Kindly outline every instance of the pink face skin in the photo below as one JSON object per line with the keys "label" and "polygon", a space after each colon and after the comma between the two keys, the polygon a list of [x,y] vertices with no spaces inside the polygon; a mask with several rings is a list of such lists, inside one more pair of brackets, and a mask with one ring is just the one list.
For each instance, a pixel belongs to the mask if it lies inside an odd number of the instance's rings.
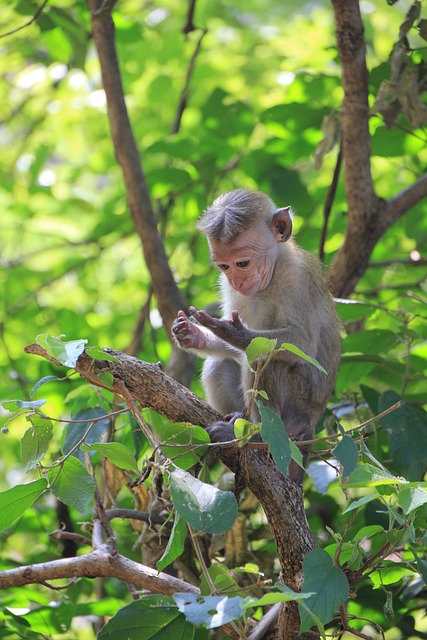
{"label": "pink face skin", "polygon": [[277,257],[279,242],[283,242],[283,238],[278,234],[273,236],[273,231],[266,225],[265,221],[261,221],[253,227],[243,232],[233,241],[226,244],[219,242],[209,241],[212,259],[216,265],[226,276],[229,283],[234,290],[245,296],[252,295],[267,288],[271,281]]}

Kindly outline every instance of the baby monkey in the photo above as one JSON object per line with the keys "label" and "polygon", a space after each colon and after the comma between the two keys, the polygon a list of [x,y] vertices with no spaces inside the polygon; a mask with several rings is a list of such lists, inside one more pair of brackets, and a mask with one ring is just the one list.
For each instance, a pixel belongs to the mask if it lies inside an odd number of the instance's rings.
{"label": "baby monkey", "polygon": [[[247,189],[237,189],[218,197],[204,213],[197,225],[207,238],[212,260],[221,272],[220,281],[222,319],[216,319],[205,312],[190,308],[193,322],[183,311],[179,311],[171,330],[178,345],[206,358],[202,373],[202,381],[208,402],[222,414],[245,414],[248,406],[247,390],[252,387],[252,376],[247,366],[245,350],[253,338],[260,336],[277,340],[277,345],[292,343],[319,362],[327,370],[328,376],[304,360],[286,350],[275,356],[262,375],[258,386],[268,394],[266,404],[281,418],[290,437],[296,441],[305,441],[313,438],[315,426],[332,392],[340,358],[340,336],[338,319],[322,266],[316,257],[298,248],[292,239],[292,222],[290,207],[277,208],[267,194]],[[215,423],[208,429],[212,442],[224,442],[234,439],[234,427],[232,421]],[[297,483],[302,483],[304,472],[293,460],[289,467],[289,477]],[[249,420],[256,422],[260,419],[255,402]],[[301,448],[305,465],[310,447],[305,444]]]}

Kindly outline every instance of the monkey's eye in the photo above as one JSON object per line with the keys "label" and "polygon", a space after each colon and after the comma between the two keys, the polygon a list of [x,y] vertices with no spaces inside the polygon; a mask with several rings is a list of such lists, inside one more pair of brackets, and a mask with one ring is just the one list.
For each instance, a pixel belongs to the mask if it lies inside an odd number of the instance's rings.
{"label": "monkey's eye", "polygon": [[229,268],[229,266],[225,264],[219,264],[217,265],[219,269],[223,271],[227,271]]}
{"label": "monkey's eye", "polygon": [[244,268],[250,265],[250,260],[245,260],[243,261],[236,262],[236,266],[239,268]]}

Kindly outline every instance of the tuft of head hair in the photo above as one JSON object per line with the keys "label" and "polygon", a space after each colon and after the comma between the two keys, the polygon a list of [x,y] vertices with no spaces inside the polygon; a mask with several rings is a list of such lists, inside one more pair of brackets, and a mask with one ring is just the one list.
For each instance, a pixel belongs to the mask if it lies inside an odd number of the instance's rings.
{"label": "tuft of head hair", "polygon": [[249,189],[241,188],[222,194],[205,210],[203,215],[199,220],[196,226],[201,231],[212,241],[228,243],[233,241],[241,232],[251,227],[258,221],[262,219],[270,220],[277,208],[269,196],[261,192]]}

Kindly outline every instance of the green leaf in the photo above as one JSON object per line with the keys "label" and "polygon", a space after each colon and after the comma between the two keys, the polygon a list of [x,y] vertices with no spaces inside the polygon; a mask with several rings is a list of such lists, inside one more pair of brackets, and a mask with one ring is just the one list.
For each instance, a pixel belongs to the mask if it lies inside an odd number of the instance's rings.
{"label": "green leaf", "polygon": [[291,457],[301,468],[305,469],[303,461],[303,456],[300,450],[293,440],[289,439],[289,444],[291,453]]}
{"label": "green leaf", "polygon": [[51,490],[56,495],[59,500],[81,512],[85,512],[93,497],[95,488],[95,483],[93,478],[87,471],[84,465],[76,458],[70,455],[63,463],[60,468],[52,469],[49,473],[49,480],[51,484]]}
{"label": "green leaf", "polygon": [[255,337],[250,343],[246,350],[247,359],[250,364],[259,358],[259,357],[266,356],[272,352],[275,349],[277,341],[268,339],[263,337]]}
{"label": "green leaf", "polygon": [[425,584],[427,585],[427,559],[424,559],[418,556],[417,561],[417,568],[420,575]]}
{"label": "green leaf", "polygon": [[409,513],[427,503],[427,491],[422,488],[412,488],[404,487],[399,491],[398,498],[398,503],[401,507],[406,516]]}
{"label": "green leaf", "polygon": [[208,569],[208,574],[210,579],[210,583],[208,583],[206,576],[202,573],[200,585],[200,590],[202,595],[211,595],[211,583],[213,583],[217,593],[232,595],[237,595],[244,596],[244,592],[236,582],[234,575],[235,569],[231,571],[225,566],[215,561]]}
{"label": "green leaf", "polygon": [[320,364],[316,359],[311,357],[306,354],[300,349],[294,345],[290,343],[282,343],[279,350],[286,350],[291,352],[312,364],[320,371],[327,375],[327,371]]}
{"label": "green leaf", "polygon": [[369,464],[363,464],[350,474],[348,481],[348,486],[373,486],[382,485],[401,484],[406,482],[405,480],[394,476],[385,470],[373,466]]}
{"label": "green leaf", "polygon": [[65,630],[69,629],[72,619],[75,614],[73,604],[63,602],[50,606],[42,606],[36,607],[29,611],[23,614],[22,618],[28,622],[33,633],[37,632],[46,636],[46,634],[63,634]]}
{"label": "green leaf", "polygon": [[113,374],[109,371],[102,371],[97,376],[102,383],[107,387],[110,388],[113,386],[114,382],[114,378]]}
{"label": "green leaf", "polygon": [[166,420],[154,422],[153,426],[162,444],[161,446],[163,454],[169,458],[174,458],[175,464],[181,468],[186,469],[199,462],[201,457],[207,452],[207,447],[201,445],[207,444],[210,440],[206,431],[200,427],[186,424],[174,424]]}
{"label": "green leaf", "polygon": [[167,546],[162,556],[156,564],[158,571],[162,571],[176,559],[181,556],[184,550],[184,546],[187,533],[187,530],[185,522],[177,513],[176,515],[171,534],[169,538]]}
{"label": "green leaf", "polygon": [[[85,444],[91,444],[96,443],[101,441],[104,435],[109,428],[110,422],[108,417],[104,418],[106,411],[101,407],[91,407],[78,411],[72,416],[73,420],[82,420],[85,422],[71,422],[67,424],[65,438],[62,447],[62,451],[64,455],[70,452],[82,439],[91,424],[92,419],[94,422],[89,432],[85,437]],[[80,448],[79,448],[72,454],[83,462],[84,460],[84,455]]]}
{"label": "green leaf", "polygon": [[10,411],[13,411],[17,409],[37,409],[45,404],[46,404],[46,400],[23,401],[21,400],[5,400],[0,403],[4,408]]}
{"label": "green leaf", "polygon": [[[412,467],[416,463],[424,465],[427,455],[427,413],[420,408],[407,402],[379,420],[381,425],[386,430],[390,438],[390,451],[393,459],[405,469]],[[379,411],[381,412],[393,405],[401,399],[399,395],[392,391],[387,391],[381,395],[379,402]]]}
{"label": "green leaf", "polygon": [[63,342],[62,336],[54,337],[47,334],[41,334],[37,336],[36,340],[39,345],[45,348],[50,355],[58,360],[65,366],[72,368],[75,368],[78,357],[82,354],[88,341],[85,339]]}
{"label": "green leaf", "polygon": [[164,596],[145,596],[121,609],[110,619],[97,636],[99,640],[178,640],[192,640],[194,636],[194,627],[186,621],[185,617],[179,611],[172,599]]}
{"label": "green leaf", "polygon": [[237,418],[234,423],[234,433],[236,438],[240,439],[239,447],[243,447],[256,433],[259,433],[260,429],[259,425],[253,423],[245,419],[241,418]]}
{"label": "green leaf", "polygon": [[373,500],[378,498],[378,494],[370,494],[361,498],[350,504],[350,506],[342,513],[347,513],[365,505]]}
{"label": "green leaf", "polygon": [[358,450],[357,446],[351,437],[345,434],[344,434],[332,453],[338,460],[343,468],[342,477],[348,477],[352,471],[354,471],[358,463]]}
{"label": "green leaf", "polygon": [[282,421],[273,410],[259,402],[258,405],[261,416],[261,437],[269,446],[271,454],[276,465],[283,475],[287,476],[289,464],[291,459],[291,451],[289,437]]}
{"label": "green leaf", "polygon": [[265,594],[259,599],[254,599],[250,598],[247,602],[245,600],[245,608],[249,607],[265,606],[274,604],[278,602],[298,601],[307,599],[315,594],[312,593],[302,593],[294,591],[282,583],[276,581],[275,587],[279,589],[279,592],[274,592],[272,591]]}
{"label": "green leaf", "polygon": [[0,493],[0,530],[7,529],[40,497],[47,487],[46,479],[42,478],[27,484],[19,485]]}
{"label": "green leaf", "polygon": [[[37,390],[43,385],[53,380],[62,380],[56,376],[49,375],[42,378],[35,384],[30,393],[31,398]],[[45,402],[47,401],[42,401]]]}
{"label": "green leaf", "polygon": [[81,448],[84,451],[96,450],[100,452],[119,468],[138,472],[137,462],[134,455],[127,447],[120,443],[114,442],[109,443],[97,443],[89,445],[82,445]]}
{"label": "green leaf", "polygon": [[32,414],[26,418],[31,422],[32,426],[25,433],[21,440],[20,446],[21,448],[21,457],[24,464],[26,472],[35,467],[44,457],[48,449],[53,433],[53,427],[51,421],[36,414]]}
{"label": "green leaf", "polygon": [[208,629],[211,629],[219,627],[243,616],[242,598],[238,596],[234,597],[230,597],[226,595],[216,596],[202,596],[197,594],[187,593],[174,593],[173,598],[177,605],[180,612],[184,614],[188,621],[196,625],[205,624]]}
{"label": "green leaf", "polygon": [[120,363],[120,360],[115,356],[105,351],[102,347],[97,346],[87,347],[86,352],[87,354],[94,359],[104,361],[110,361]]}
{"label": "green leaf", "polygon": [[234,494],[228,491],[222,491],[213,486],[204,483],[183,470],[177,469],[170,476],[170,489],[173,503],[180,516],[196,529],[216,533],[222,533],[231,528],[237,518],[237,503]]}
{"label": "green leaf", "polygon": [[367,525],[369,526],[362,527],[355,535],[353,539],[354,542],[359,542],[365,539],[370,538],[374,536],[378,533],[384,533],[384,528],[380,525]]}
{"label": "green leaf", "polygon": [[[326,551],[319,549],[315,549],[306,554],[303,564],[304,579],[302,593],[314,592],[311,596],[305,600],[305,604],[313,614],[319,618],[322,623],[328,623],[341,604],[348,600],[349,588],[347,578],[341,569],[333,565],[332,560]],[[312,617],[299,605],[301,625],[300,634],[308,631],[313,624]]]}
{"label": "green leaf", "polygon": [[342,349],[344,353],[351,353],[349,352],[366,354],[371,353],[376,354],[387,351],[397,344],[397,337],[395,333],[389,330],[373,329],[351,334],[344,339],[342,345]]}

